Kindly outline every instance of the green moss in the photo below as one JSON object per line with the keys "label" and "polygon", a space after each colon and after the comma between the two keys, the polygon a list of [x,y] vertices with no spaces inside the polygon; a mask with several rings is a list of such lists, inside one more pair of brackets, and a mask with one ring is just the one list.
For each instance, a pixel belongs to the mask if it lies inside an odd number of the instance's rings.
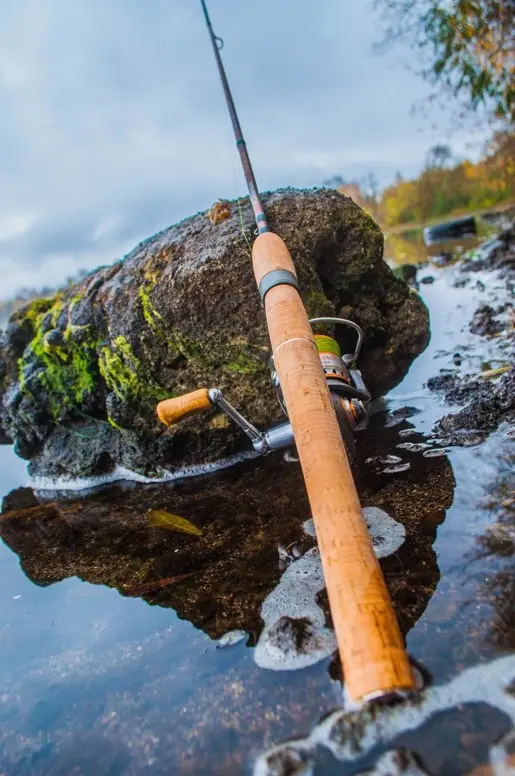
{"label": "green moss", "polygon": [[185,335],[177,329],[167,326],[166,322],[161,313],[157,310],[150,297],[150,293],[154,287],[157,280],[154,273],[145,276],[146,282],[139,289],[139,295],[143,316],[145,321],[154,334],[158,336],[166,342],[172,354],[177,356],[181,355],[190,360],[199,359],[201,356],[201,349],[198,343]]}
{"label": "green moss", "polygon": [[70,310],[72,309],[74,305],[84,298],[84,294],[82,293],[76,293],[69,301],[69,306]]}
{"label": "green moss", "polygon": [[143,368],[140,361],[135,354],[129,342],[122,336],[118,336],[109,345],[101,348],[98,361],[100,372],[108,388],[114,392],[117,397],[124,402],[133,399],[145,401],[155,401],[171,396],[167,390],[153,382]]}
{"label": "green moss", "polygon": [[166,338],[166,334],[164,328],[164,318],[155,307],[150,298],[150,292],[152,289],[154,284],[146,284],[139,287],[139,296],[141,304],[143,316],[145,321],[151,330],[159,336]]}
{"label": "green moss", "polygon": [[43,315],[56,305],[62,296],[61,294],[57,294],[52,297],[34,299],[15,314],[19,321],[25,320],[30,322],[34,331],[36,329]]}
{"label": "green moss", "polygon": [[108,423],[114,428],[120,431],[123,431],[123,429],[109,414],[108,417]]}
{"label": "green moss", "polygon": [[242,353],[241,353],[232,361],[226,364],[225,368],[232,372],[240,373],[246,375],[255,375],[265,370],[265,366],[261,361],[257,361]]}
{"label": "green moss", "polygon": [[335,315],[334,306],[326,297],[322,290],[312,289],[305,295],[304,300],[305,307],[309,318],[321,317],[325,316],[330,317]]}
{"label": "green moss", "polygon": [[98,344],[96,340],[77,343],[72,336],[74,327],[68,326],[64,331],[60,340],[54,344],[49,338],[50,332],[42,332],[43,319],[50,313],[51,325],[55,328],[64,307],[61,294],[50,300],[35,300],[23,311],[23,317],[30,321],[34,333],[34,337],[18,362],[18,370],[21,393],[29,394],[33,392],[28,388],[25,373],[26,368],[33,363],[35,357],[44,368],[37,373],[37,377],[48,398],[49,408],[54,419],[62,415],[63,410],[82,404],[87,395],[94,391],[98,372],[97,367],[97,348]]}

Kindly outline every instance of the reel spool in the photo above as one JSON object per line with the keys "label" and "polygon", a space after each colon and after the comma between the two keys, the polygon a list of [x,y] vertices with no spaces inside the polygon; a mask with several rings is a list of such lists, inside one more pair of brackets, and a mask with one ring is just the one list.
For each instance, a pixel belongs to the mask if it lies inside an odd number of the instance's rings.
{"label": "reel spool", "polygon": [[[371,398],[362,378],[361,373],[356,367],[356,362],[361,350],[363,339],[363,331],[358,325],[349,320],[331,317],[311,318],[309,324],[335,324],[345,326],[357,332],[357,341],[353,353],[342,356],[340,347],[335,338],[325,334],[314,334],[314,338],[326,378],[342,436],[349,456],[352,460],[355,455],[354,431],[366,416],[366,405]],[[270,363],[272,381],[276,388],[279,402],[286,416],[288,415],[277,374],[271,358]]]}

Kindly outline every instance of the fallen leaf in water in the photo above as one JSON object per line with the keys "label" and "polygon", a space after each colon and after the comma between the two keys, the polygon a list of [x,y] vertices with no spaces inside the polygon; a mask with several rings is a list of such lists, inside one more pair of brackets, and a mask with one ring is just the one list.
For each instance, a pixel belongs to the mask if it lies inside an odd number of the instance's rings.
{"label": "fallen leaf in water", "polygon": [[149,510],[147,516],[148,524],[153,527],[161,527],[197,536],[202,536],[202,531],[188,520],[177,515],[175,515],[164,510]]}
{"label": "fallen leaf in water", "polygon": [[140,596],[158,589],[178,582],[194,575],[195,572],[188,573],[171,577],[152,581],[138,585],[130,586],[122,590],[127,596]]}

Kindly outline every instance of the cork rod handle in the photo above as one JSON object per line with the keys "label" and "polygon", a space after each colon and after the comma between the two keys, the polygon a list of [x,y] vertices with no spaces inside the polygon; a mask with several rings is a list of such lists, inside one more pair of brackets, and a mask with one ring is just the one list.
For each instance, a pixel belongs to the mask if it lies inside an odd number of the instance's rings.
{"label": "cork rod handle", "polygon": [[[316,530],[328,596],[348,693],[354,700],[366,700],[382,694],[413,688],[412,671],[382,573],[375,555],[362,513],[358,496],[312,331],[299,293],[291,284],[271,287],[263,299],[275,364],[292,427]],[[294,273],[293,262],[286,246],[279,236],[270,232],[258,235],[253,246],[253,264],[257,284],[269,272],[279,269]]]}
{"label": "cork rod handle", "polygon": [[212,408],[213,406],[208,394],[208,389],[204,388],[184,395],[162,401],[157,406],[157,413],[160,420],[167,426],[172,425],[192,415],[204,412]]}

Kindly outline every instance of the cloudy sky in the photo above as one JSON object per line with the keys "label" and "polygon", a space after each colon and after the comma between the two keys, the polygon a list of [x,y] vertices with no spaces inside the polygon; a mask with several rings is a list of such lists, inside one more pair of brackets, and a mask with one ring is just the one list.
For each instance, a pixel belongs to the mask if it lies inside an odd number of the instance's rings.
{"label": "cloudy sky", "polygon": [[[121,256],[142,239],[189,214],[209,207],[217,198],[244,195],[245,188],[198,0],[0,0],[0,298],[10,297],[22,287],[56,283],[81,268],[91,268]],[[400,47],[379,56],[372,48],[382,35],[372,0],[260,0],[258,19],[255,4],[238,0],[209,0],[215,30],[225,39],[224,59],[261,189],[316,185],[336,173],[355,180],[372,170],[386,184],[398,169],[408,176],[417,171],[430,144],[446,138],[448,117],[436,108],[427,125],[409,115],[410,105],[428,91],[414,72],[418,64],[410,51]],[[456,153],[466,155],[476,139],[460,133],[451,138]]]}

